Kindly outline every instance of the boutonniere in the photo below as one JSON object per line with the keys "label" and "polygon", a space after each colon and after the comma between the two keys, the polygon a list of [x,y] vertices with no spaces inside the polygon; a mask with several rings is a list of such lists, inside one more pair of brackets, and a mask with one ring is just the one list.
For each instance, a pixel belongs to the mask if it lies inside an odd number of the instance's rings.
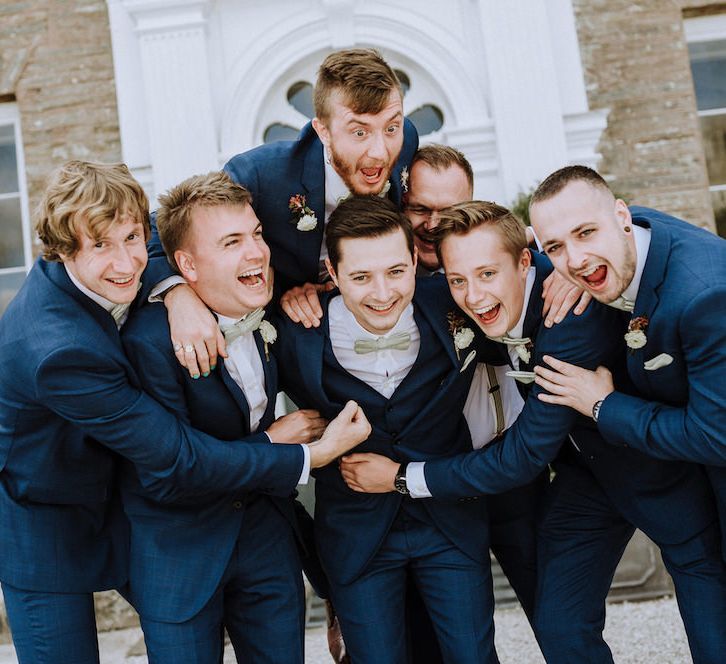
{"label": "boutonniere", "polygon": [[269,353],[268,346],[274,343],[277,339],[277,332],[274,326],[268,320],[263,320],[260,324],[259,330],[264,346],[265,357],[268,362],[269,360]]}
{"label": "boutonniere", "polygon": [[402,193],[408,193],[409,172],[407,167],[405,167],[401,170],[400,177],[400,182],[402,189]]}
{"label": "boutonniere", "polygon": [[316,228],[317,224],[317,218],[313,210],[307,206],[305,196],[301,194],[297,194],[290,197],[288,206],[295,216],[291,223],[295,223],[298,231],[310,231]]}
{"label": "boutonniere", "polygon": [[645,333],[649,324],[648,318],[644,316],[639,316],[631,319],[628,326],[628,329],[624,337],[627,347],[632,350],[636,350],[645,346],[647,342],[647,337]]}
{"label": "boutonniere", "polygon": [[474,333],[471,328],[465,326],[465,321],[461,316],[454,312],[447,313],[447,319],[449,327],[449,331],[453,338],[457,359],[460,359],[459,351],[466,348],[471,344],[474,339]]}

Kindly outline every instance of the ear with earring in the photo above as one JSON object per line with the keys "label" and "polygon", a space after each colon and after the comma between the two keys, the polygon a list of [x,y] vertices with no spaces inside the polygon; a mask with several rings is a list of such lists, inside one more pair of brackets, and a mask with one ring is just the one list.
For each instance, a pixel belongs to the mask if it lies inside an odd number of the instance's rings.
{"label": "ear with earring", "polygon": [[624,227],[624,232],[629,233],[631,232],[631,227],[627,225],[625,226]]}

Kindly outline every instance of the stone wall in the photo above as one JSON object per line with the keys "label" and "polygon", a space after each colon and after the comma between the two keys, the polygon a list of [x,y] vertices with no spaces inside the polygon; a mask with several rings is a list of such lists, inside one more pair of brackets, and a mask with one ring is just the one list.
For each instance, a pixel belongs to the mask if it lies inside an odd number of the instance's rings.
{"label": "stone wall", "polygon": [[612,186],[632,203],[655,207],[707,228],[714,229],[714,218],[708,192],[708,181],[686,44],[683,32],[681,4],[703,6],[704,2],[676,2],[672,0],[573,0],[590,108],[611,108],[607,126],[600,143],[602,160],[598,169],[612,180]]}
{"label": "stone wall", "polygon": [[37,202],[47,177],[54,167],[71,158],[105,161],[119,161],[121,157],[111,44],[105,0],[75,0],[71,3],[54,0],[4,0],[0,5],[0,101],[16,100],[20,114],[31,211]]}

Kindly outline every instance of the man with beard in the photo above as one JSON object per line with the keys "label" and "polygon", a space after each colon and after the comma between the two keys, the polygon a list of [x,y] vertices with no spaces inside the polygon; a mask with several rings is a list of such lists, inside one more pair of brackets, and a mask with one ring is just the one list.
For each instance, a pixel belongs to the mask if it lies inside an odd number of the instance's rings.
{"label": "man with beard", "polygon": [[[280,298],[283,309],[296,321],[321,316],[317,294],[326,287],[324,231],[331,212],[349,193],[388,196],[399,208],[408,177],[408,166],[418,146],[418,137],[414,126],[403,116],[403,96],[399,81],[391,68],[375,50],[351,49],[332,53],[321,63],[314,91],[315,118],[303,128],[298,139],[263,145],[234,157],[223,167],[231,178],[251,191],[253,209],[262,223],[264,237],[271,250],[271,263],[275,271],[275,299]],[[206,374],[215,362],[218,348],[225,348],[217,323],[187,286],[173,288],[165,297],[173,339],[180,347],[177,357],[194,375]],[[170,275],[162,260],[155,282]],[[150,256],[163,256],[160,245],[152,243]],[[159,292],[182,280],[160,283]]]}
{"label": "man with beard", "polygon": [[567,405],[594,419],[603,438],[615,445],[627,445],[660,459],[681,460],[704,464],[718,500],[722,535],[722,554],[726,560],[726,419],[724,415],[726,388],[723,372],[726,361],[726,242],[710,233],[655,210],[637,207],[628,208],[622,200],[617,201],[600,175],[584,166],[570,166],[553,173],[539,186],[532,198],[531,213],[546,252],[557,270],[602,303],[622,310],[629,322],[624,341],[628,348],[627,370],[638,392],[631,396],[615,388],[609,371],[603,367],[590,372],[550,358],[544,360],[559,373],[538,366],[538,382],[555,396],[541,395],[542,400]]}

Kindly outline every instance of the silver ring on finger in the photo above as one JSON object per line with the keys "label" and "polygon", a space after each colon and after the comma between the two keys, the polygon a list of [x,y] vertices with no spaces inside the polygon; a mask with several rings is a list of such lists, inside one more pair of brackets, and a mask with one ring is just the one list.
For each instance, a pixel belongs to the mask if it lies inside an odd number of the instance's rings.
{"label": "silver ring on finger", "polygon": [[184,350],[186,353],[190,353],[194,352],[194,348],[193,344],[189,343],[184,345]]}
{"label": "silver ring on finger", "polygon": [[177,342],[173,344],[173,349],[175,353],[180,351],[182,348],[182,344]]}

